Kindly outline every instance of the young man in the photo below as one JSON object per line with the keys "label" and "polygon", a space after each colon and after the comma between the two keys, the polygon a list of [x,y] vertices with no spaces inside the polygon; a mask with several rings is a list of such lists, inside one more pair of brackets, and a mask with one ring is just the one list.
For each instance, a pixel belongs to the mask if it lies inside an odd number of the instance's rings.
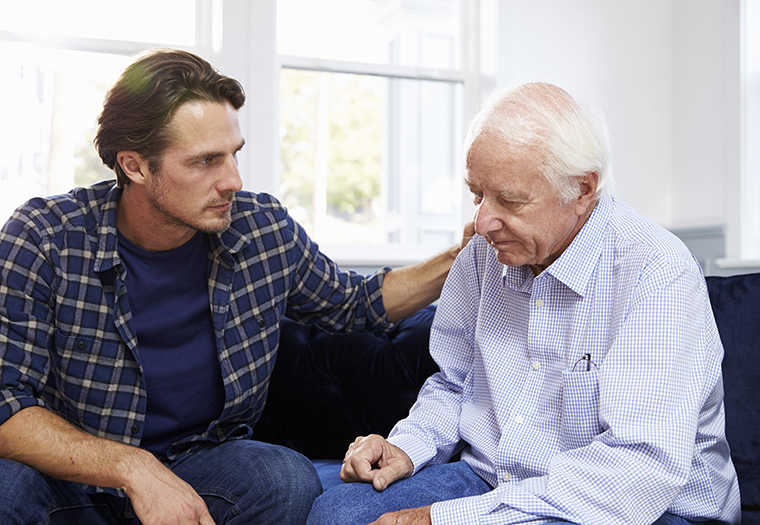
{"label": "young man", "polygon": [[[676,238],[608,194],[610,172],[606,130],[559,87],[535,82],[498,94],[476,117],[467,140],[466,180],[476,204],[476,236],[460,254],[446,282],[431,332],[431,353],[442,370],[426,382],[408,418],[398,423],[387,440],[377,435],[357,439],[347,453],[341,475],[345,481],[364,482],[331,489],[315,501],[309,524],[514,524],[521,523],[644,524],[673,525],[740,522],[739,490],[725,435],[721,365],[723,353],[701,270],[687,249]],[[448,462],[459,451],[462,461]]]}
{"label": "young man", "polygon": [[303,523],[322,485],[307,459],[292,451],[249,439],[263,407],[278,344],[280,321],[285,316],[337,330],[381,329],[436,299],[459,247],[419,265],[394,271],[381,270],[368,277],[342,272],[323,254],[274,198],[243,191],[236,158],[244,143],[237,117],[245,98],[241,85],[191,53],[165,50],[147,53],[128,67],[106,96],[95,142],[103,162],[116,172],[117,182],[103,182],[59,196],[35,199],[18,209],[0,232],[0,454],[0,523],[176,523]]}

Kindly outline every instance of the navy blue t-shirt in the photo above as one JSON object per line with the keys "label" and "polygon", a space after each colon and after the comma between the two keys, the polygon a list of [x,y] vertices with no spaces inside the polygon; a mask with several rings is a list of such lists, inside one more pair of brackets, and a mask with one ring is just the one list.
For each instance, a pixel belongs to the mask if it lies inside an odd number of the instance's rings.
{"label": "navy blue t-shirt", "polygon": [[141,249],[119,234],[119,254],[127,270],[126,283],[138,344],[138,350],[147,388],[147,411],[141,446],[152,452],[164,454],[172,443],[187,436],[205,431],[211,422],[220,416],[224,403],[224,389],[210,309],[207,275],[209,242],[206,234],[199,232],[190,241],[175,249],[163,252],[154,252]]}

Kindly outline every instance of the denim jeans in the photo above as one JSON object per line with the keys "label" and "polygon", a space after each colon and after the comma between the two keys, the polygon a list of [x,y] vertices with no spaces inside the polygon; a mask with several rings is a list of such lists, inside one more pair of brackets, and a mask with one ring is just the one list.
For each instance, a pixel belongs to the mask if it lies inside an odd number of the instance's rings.
{"label": "denim jeans", "polygon": [[[422,507],[441,501],[485,494],[493,489],[474,473],[464,461],[426,467],[410,478],[396,482],[381,492],[376,491],[371,484],[357,483],[339,485],[324,492],[315,502],[308,520],[308,525],[365,525],[374,521],[385,513],[410,508]],[[692,522],[677,516],[665,514],[654,525],[707,525],[718,522]],[[545,522],[546,523],[568,525],[565,521]]]}
{"label": "denim jeans", "polygon": [[[172,471],[192,486],[204,500],[217,525],[268,524],[297,524],[305,522],[313,501],[322,491],[321,484],[312,464],[303,456],[287,448],[249,440],[235,440],[216,445],[208,445],[176,462],[166,463]],[[133,512],[129,499],[105,494],[86,494],[79,484],[52,479],[22,464],[9,460],[0,460],[0,522],[4,525],[17,524],[86,525],[138,525],[139,521]]]}

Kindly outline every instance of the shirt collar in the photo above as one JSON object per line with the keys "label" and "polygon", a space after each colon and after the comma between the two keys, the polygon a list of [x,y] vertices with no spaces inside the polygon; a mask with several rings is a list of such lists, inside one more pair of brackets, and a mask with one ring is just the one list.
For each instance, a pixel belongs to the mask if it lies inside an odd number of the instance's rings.
{"label": "shirt collar", "polygon": [[97,230],[97,236],[98,246],[93,269],[97,272],[106,271],[120,264],[120,260],[117,252],[117,238],[116,217],[117,207],[122,190],[114,183],[112,187],[107,193],[101,205],[98,207],[99,211]]}
{"label": "shirt collar", "polygon": [[568,247],[560,256],[546,271],[551,275],[581,296],[585,295],[590,281],[604,246],[603,239],[605,230],[614,206],[614,199],[609,196],[603,196],[597,203],[591,215]]}
{"label": "shirt collar", "polygon": [[[241,203],[242,194],[238,193],[233,201],[231,213],[232,221],[230,225],[224,232],[211,236],[217,238],[220,246],[231,254],[237,253],[252,241],[250,234],[252,228],[249,222],[251,219],[246,220],[246,215],[241,208],[245,208]],[[247,234],[239,229],[242,225]]]}
{"label": "shirt collar", "polygon": [[[114,184],[108,192],[99,208],[100,212],[98,220],[97,233],[98,247],[94,265],[94,271],[99,272],[109,270],[122,264],[117,251],[118,232],[116,224],[118,202],[123,190]],[[238,198],[233,201],[232,215],[233,221],[229,228],[223,232],[211,236],[214,252],[218,256],[225,252],[230,254],[234,254],[250,243],[251,239],[236,228],[241,225],[235,219],[237,208]]]}
{"label": "shirt collar", "polygon": [[[614,207],[614,198],[604,195],[597,203],[591,215],[568,247],[541,275],[550,275],[582,297],[585,293],[603,248],[602,238],[611,213]],[[529,291],[533,281],[533,274],[528,264],[517,267],[504,265],[502,275],[505,284],[509,283],[518,290]]]}

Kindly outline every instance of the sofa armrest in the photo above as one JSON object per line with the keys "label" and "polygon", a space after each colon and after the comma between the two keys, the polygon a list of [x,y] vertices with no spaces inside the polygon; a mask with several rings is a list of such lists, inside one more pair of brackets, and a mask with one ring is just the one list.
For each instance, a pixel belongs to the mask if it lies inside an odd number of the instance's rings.
{"label": "sofa armrest", "polygon": [[760,273],[725,277],[711,276],[706,278],[712,307],[725,352],[722,368],[723,372],[726,434],[731,450],[731,455],[738,475],[743,511],[743,522],[750,522],[747,511],[760,511],[760,311]]}

